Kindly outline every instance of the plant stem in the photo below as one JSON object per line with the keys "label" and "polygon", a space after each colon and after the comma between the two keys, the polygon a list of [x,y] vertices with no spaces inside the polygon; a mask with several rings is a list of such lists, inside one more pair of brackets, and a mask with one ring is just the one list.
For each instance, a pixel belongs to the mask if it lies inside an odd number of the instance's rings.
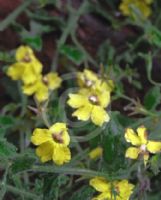
{"label": "plant stem", "polygon": [[72,142],[85,142],[89,141],[94,138],[98,136],[99,134],[100,136],[100,130],[97,130],[99,131],[95,131],[93,134],[93,132],[88,134],[89,135],[83,136],[71,136],[71,138]]}
{"label": "plant stem", "polygon": [[108,178],[108,180],[119,179],[125,178],[126,176],[126,174],[122,175],[112,175],[112,176],[104,172],[98,172],[93,170],[87,169],[78,168],[66,167],[62,166],[64,167],[50,166],[44,166],[36,165],[32,167],[31,171],[39,172],[52,173],[68,174],[71,175],[78,175],[90,177],[100,176],[103,177]]}
{"label": "plant stem", "polygon": [[46,113],[46,108],[42,107],[41,110],[41,116],[44,123],[49,129],[50,126],[50,122],[48,121],[48,117]]}
{"label": "plant stem", "polygon": [[[33,200],[42,200],[42,197],[38,196],[37,195],[30,192],[25,191],[21,189],[19,189],[13,186],[9,185],[5,185],[7,191],[11,192],[12,193],[20,195],[24,195],[26,198],[30,198],[31,200],[35,199]],[[3,185],[2,181],[1,183],[0,181],[0,187],[4,186]]]}
{"label": "plant stem", "polygon": [[81,15],[85,12],[87,7],[88,7],[89,4],[87,0],[85,1],[83,1],[83,2],[79,8],[79,10],[75,11],[77,10],[73,10],[69,11],[71,12],[71,14],[67,23],[67,25],[59,41],[58,42],[58,48],[65,43],[66,40],[68,36],[71,32],[71,31],[74,32],[77,26],[77,23]]}
{"label": "plant stem", "polygon": [[7,190],[6,185],[7,181],[7,177],[9,169],[9,164],[7,164],[7,166],[5,170],[4,176],[3,177],[3,181],[1,183],[1,187],[0,196],[0,200],[3,200],[6,192]]}
{"label": "plant stem", "polygon": [[27,110],[27,99],[26,95],[23,94],[22,90],[22,86],[20,81],[18,81],[18,89],[21,100],[21,113],[20,114],[21,118],[24,116]]}
{"label": "plant stem", "polygon": [[26,1],[22,1],[24,2],[15,10],[1,22],[0,27],[0,31],[2,31],[8,27],[22,12],[32,3],[32,0],[24,0]]}

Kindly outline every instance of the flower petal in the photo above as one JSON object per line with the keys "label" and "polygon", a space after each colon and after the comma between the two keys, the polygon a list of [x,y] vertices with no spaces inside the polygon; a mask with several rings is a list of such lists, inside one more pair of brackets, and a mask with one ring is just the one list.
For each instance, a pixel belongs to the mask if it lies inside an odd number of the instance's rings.
{"label": "flower petal", "polygon": [[133,1],[129,0],[123,0],[119,7],[119,8],[123,15],[128,16],[132,16],[136,13],[134,13],[133,9],[131,9],[131,6],[135,7],[139,12],[140,10],[140,14],[142,14],[141,17],[146,18],[150,16],[152,11],[149,5],[147,4],[150,4],[151,0],[147,0],[143,1],[137,0]]}
{"label": "flower petal", "polygon": [[106,92],[101,92],[99,95],[100,105],[104,108],[105,108],[109,105],[110,101],[110,92],[108,91]]}
{"label": "flower petal", "polygon": [[133,130],[134,129],[128,128],[127,128],[125,132],[125,137],[126,141],[132,144],[138,146],[136,145],[141,145],[141,143],[140,139]]}
{"label": "flower petal", "polygon": [[149,139],[147,146],[148,151],[151,153],[156,153],[161,151],[161,142],[155,141],[150,141]]}
{"label": "flower petal", "polygon": [[92,109],[93,105],[92,107],[90,104],[87,104],[87,105],[76,110],[76,111],[71,115],[76,117],[80,120],[87,121],[90,117]]}
{"label": "flower petal", "polygon": [[94,200],[108,200],[109,199],[113,200],[115,199],[111,198],[111,192],[106,193],[108,192],[104,192],[100,194],[93,198],[91,199]]}
{"label": "flower petal", "polygon": [[8,68],[7,73],[7,75],[13,79],[11,80],[20,80],[22,77],[24,71],[25,65],[20,63],[16,63],[12,65]]}
{"label": "flower petal", "polygon": [[145,0],[146,5],[147,4],[149,4],[153,3],[154,0]]}
{"label": "flower petal", "polygon": [[87,97],[80,94],[69,94],[69,98],[71,98],[67,101],[68,105],[69,105],[73,108],[78,108],[84,106],[87,102]]}
{"label": "flower petal", "polygon": [[145,127],[143,126],[141,126],[137,128],[137,132],[139,137],[141,141],[141,144],[146,144],[147,142],[147,131]]}
{"label": "flower petal", "polygon": [[91,119],[93,123],[99,126],[102,126],[104,122],[108,122],[110,119],[109,115],[108,114],[102,107],[98,106],[93,106],[93,109],[91,115]]}
{"label": "flower petal", "polygon": [[44,76],[44,80],[47,80],[47,84],[49,89],[51,90],[58,89],[56,88],[60,87],[62,80],[58,75],[57,73],[48,73],[48,74]]}
{"label": "flower petal", "polygon": [[66,124],[64,123],[58,122],[56,123],[49,128],[50,133],[58,133],[63,131],[67,131],[68,130]]}
{"label": "flower petal", "polygon": [[94,149],[90,151],[88,155],[89,155],[90,159],[96,159],[101,157],[103,152],[103,148],[101,147],[98,147],[94,148]]}
{"label": "flower petal", "polygon": [[20,62],[20,61],[24,60],[26,56],[30,58],[32,58],[34,55],[33,50],[28,46],[23,46],[23,45],[19,47],[16,51],[16,60]]}
{"label": "flower petal", "polygon": [[37,156],[39,156],[42,162],[46,162],[52,159],[53,152],[53,148],[54,148],[52,143],[50,142],[46,142],[42,144],[38,147],[37,146],[36,152]]}
{"label": "flower petal", "polygon": [[89,185],[95,188],[95,190],[97,190],[99,192],[106,192],[110,191],[110,183],[107,182],[106,179],[105,179],[101,177],[94,177],[96,178],[92,178],[89,183]]}
{"label": "flower petal", "polygon": [[137,159],[140,151],[139,148],[131,147],[130,147],[126,150],[125,157],[133,159]]}
{"label": "flower petal", "polygon": [[22,80],[24,84],[30,84],[34,83],[39,80],[39,78],[41,75],[42,69],[42,65],[38,60],[34,60],[34,61],[27,63],[23,64],[25,65],[24,72],[22,76]]}
{"label": "flower petal", "polygon": [[123,180],[122,180],[118,182],[117,182],[116,186],[116,190],[118,187],[119,192],[118,197],[119,195],[120,199],[124,199],[128,200],[133,192],[134,186],[134,185],[128,182],[129,181],[125,179]]}
{"label": "flower petal", "polygon": [[48,99],[49,93],[48,89],[46,85],[42,83],[39,83],[39,84],[35,93],[35,96],[38,102],[42,102]]}
{"label": "flower petal", "polygon": [[114,88],[114,84],[112,80],[104,80],[100,79],[96,81],[95,86],[94,88],[99,91],[102,92],[100,91],[104,92],[105,92],[105,91],[110,93]]}
{"label": "flower petal", "polygon": [[86,68],[83,72],[79,72],[77,73],[78,85],[81,87],[90,87],[94,85],[96,80],[98,79],[97,74],[87,69]]}
{"label": "flower petal", "polygon": [[52,140],[51,134],[50,133],[48,129],[42,129],[36,128],[33,133],[33,134],[31,138],[31,142],[36,145],[39,145],[48,141]]}
{"label": "flower petal", "polygon": [[55,147],[53,153],[52,158],[54,162],[58,165],[63,165],[65,163],[69,162],[71,159],[71,153],[69,148],[67,147],[61,146],[57,146],[59,147]]}
{"label": "flower petal", "polygon": [[38,87],[37,83],[33,84],[31,84],[23,85],[22,89],[23,93],[27,95],[31,95],[37,91]]}
{"label": "flower petal", "polygon": [[27,63],[24,69],[24,72],[22,76],[22,80],[24,84],[31,84],[35,82],[36,80],[37,82],[37,74],[34,73],[32,67],[33,66],[29,63]]}
{"label": "flower petal", "polygon": [[31,62],[33,63],[30,63],[32,67],[33,72],[35,73],[33,74],[40,75],[42,71],[42,69],[43,67],[41,62],[37,59],[35,59]]}

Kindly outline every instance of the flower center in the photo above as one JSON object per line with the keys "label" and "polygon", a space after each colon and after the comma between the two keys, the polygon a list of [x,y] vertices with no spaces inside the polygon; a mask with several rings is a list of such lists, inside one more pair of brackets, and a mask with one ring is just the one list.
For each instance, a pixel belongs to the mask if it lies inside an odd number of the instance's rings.
{"label": "flower center", "polygon": [[92,86],[94,82],[90,80],[86,79],[85,80],[85,84],[87,87],[91,87]]}
{"label": "flower center", "polygon": [[30,62],[31,62],[31,57],[30,59],[29,53],[26,53],[23,59],[22,60],[27,63]]}
{"label": "flower center", "polygon": [[44,84],[47,85],[48,85],[48,80],[46,76],[44,76],[43,79],[42,79]]}
{"label": "flower center", "polygon": [[52,136],[53,140],[57,143],[62,144],[64,143],[63,137],[62,139],[63,132],[61,132],[57,134],[53,133]]}
{"label": "flower center", "polygon": [[147,149],[145,144],[144,144],[140,146],[140,150],[143,152],[146,152],[146,148]]}
{"label": "flower center", "polygon": [[92,96],[88,96],[90,97],[88,98],[91,103],[95,105],[98,104],[99,100],[98,102],[98,97],[94,95],[90,95]]}

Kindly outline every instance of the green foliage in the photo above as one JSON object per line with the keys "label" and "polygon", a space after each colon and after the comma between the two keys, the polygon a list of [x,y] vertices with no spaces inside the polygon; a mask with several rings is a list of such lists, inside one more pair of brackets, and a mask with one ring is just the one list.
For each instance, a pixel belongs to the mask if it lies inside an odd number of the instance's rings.
{"label": "green foliage", "polygon": [[0,116],[0,126],[10,126],[14,124],[14,118],[11,116]]}
{"label": "green foliage", "polygon": [[5,135],[7,130],[13,126],[14,126],[15,122],[14,118],[11,116],[0,115],[0,139],[2,136],[2,139]]}
{"label": "green foliage", "polygon": [[0,139],[0,158],[6,158],[4,159],[10,158],[16,155],[16,150],[17,150],[15,146],[12,144],[6,141],[6,139]]}
{"label": "green foliage", "polygon": [[157,109],[156,108],[156,106],[160,104],[161,97],[160,94],[160,88],[156,86],[152,88],[146,93],[146,94],[144,98],[144,104],[146,108],[146,109],[151,110]]}
{"label": "green foliage", "polygon": [[147,29],[147,36],[150,43],[157,46],[157,47],[161,48],[161,31],[155,27],[153,26],[149,26]]}
{"label": "green foliage", "polygon": [[160,160],[161,162],[161,156],[160,155],[156,155],[152,157],[150,161],[151,167],[152,172],[156,175],[159,174],[161,166],[160,162],[161,164]]}
{"label": "green foliage", "polygon": [[11,168],[13,174],[25,171],[31,168],[32,168],[32,166],[35,161],[35,160],[34,158],[27,155],[23,155],[18,157],[13,161]]}
{"label": "green foliage", "polygon": [[84,55],[80,50],[75,47],[67,45],[62,45],[60,48],[60,53],[61,53],[67,57],[68,59],[72,61],[76,64],[81,64],[84,60],[85,56]]}
{"label": "green foliage", "polygon": [[41,50],[42,48],[42,42],[41,37],[38,36],[34,37],[30,37],[32,36],[23,38],[23,42],[28,45],[32,47],[37,50]]}
{"label": "green foliage", "polygon": [[82,188],[77,191],[73,192],[75,193],[71,195],[73,196],[68,200],[78,200],[76,199],[82,200],[87,199],[85,200],[90,200],[92,197],[94,193],[94,191],[91,187],[85,186],[82,187]]}
{"label": "green foliage", "polygon": [[68,181],[70,179],[66,176],[61,175],[57,177],[49,174],[45,177],[44,178],[43,195],[44,193],[43,197],[44,195],[43,199],[46,200],[57,200],[61,194],[61,190],[60,187],[66,185]]}

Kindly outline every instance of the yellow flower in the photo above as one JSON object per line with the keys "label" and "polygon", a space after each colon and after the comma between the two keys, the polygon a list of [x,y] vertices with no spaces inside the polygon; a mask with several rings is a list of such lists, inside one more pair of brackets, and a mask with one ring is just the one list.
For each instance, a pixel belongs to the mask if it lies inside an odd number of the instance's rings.
{"label": "yellow flower", "polygon": [[105,179],[101,177],[96,177],[92,179],[91,179],[89,184],[97,190],[100,194],[93,198],[91,199],[94,200],[125,200],[129,200],[130,197],[133,191],[134,187],[134,185],[129,183],[128,180],[125,179],[120,181],[115,181],[109,182]]}
{"label": "yellow flower", "polygon": [[49,73],[43,77],[44,84],[45,82],[46,84],[50,90],[54,90],[60,87],[62,80],[58,75],[57,73],[52,72],[50,73]]}
{"label": "yellow flower", "polygon": [[43,77],[40,75],[34,83],[30,84],[25,84],[22,88],[24,94],[29,95],[29,96],[34,94],[35,97],[38,102],[42,102],[48,99],[49,95],[49,91],[52,90],[57,89],[61,84],[62,79],[58,77],[57,73],[49,73]]}
{"label": "yellow flower", "polygon": [[69,94],[69,98],[70,98],[67,103],[73,108],[74,108],[78,109],[71,115],[76,117],[80,120],[86,121],[90,119],[91,117],[92,122],[97,125],[100,126],[102,126],[104,122],[108,122],[110,119],[109,115],[108,114],[105,109],[109,104],[110,102],[110,95],[109,91],[99,92],[101,91],[82,89],[76,94]]}
{"label": "yellow flower", "polygon": [[106,81],[99,78],[97,74],[91,71],[91,70],[86,69],[82,72],[78,72],[77,77],[78,81],[78,85],[82,88],[90,88],[97,89],[99,86],[99,89],[104,90],[108,90],[110,92],[113,90],[114,86],[113,81],[111,80]]}
{"label": "yellow flower", "polygon": [[19,47],[16,51],[16,57],[15,55],[17,62],[26,62],[24,63],[30,62],[36,59],[34,55],[34,53],[32,49],[28,46],[23,46],[23,45]]}
{"label": "yellow flower", "polygon": [[152,0],[122,0],[122,2],[119,7],[119,8],[123,14],[123,15],[128,16],[132,16],[134,13],[132,9],[132,6],[139,10],[143,17],[146,18],[150,16],[151,14],[151,9],[149,4],[153,3],[152,2]]}
{"label": "yellow flower", "polygon": [[94,149],[90,151],[88,155],[89,155],[90,159],[96,159],[101,157],[103,152],[103,148],[101,147],[98,147],[94,148]]}
{"label": "yellow flower", "polygon": [[37,157],[38,156],[39,156],[42,162],[46,162],[50,160],[52,160],[58,165],[62,165],[65,163],[69,162],[71,159],[71,153],[69,148],[68,147],[68,146],[70,142],[70,138],[68,132],[68,130],[65,123],[57,123],[53,125],[48,129],[43,129],[37,128],[35,129],[31,138],[31,141],[33,144],[38,146],[36,150]]}
{"label": "yellow flower", "polygon": [[36,81],[38,76],[41,74],[42,70],[42,65],[39,61],[35,56],[31,48],[27,46],[21,46],[17,49],[16,54],[16,60],[17,62],[13,64],[9,67],[7,71],[7,75],[13,79],[14,80],[22,80],[24,84],[30,84]]}
{"label": "yellow flower", "polygon": [[49,95],[48,87],[45,85],[41,79],[38,79],[38,80],[33,83],[34,84],[29,84],[23,85],[22,89],[23,93],[29,96],[32,95],[34,95],[36,99],[38,102],[42,102],[48,99]]}
{"label": "yellow flower", "polygon": [[80,87],[88,87],[86,88],[93,86],[98,79],[97,74],[91,71],[91,70],[86,69],[82,72],[78,72],[77,74],[78,84]]}
{"label": "yellow flower", "polygon": [[130,143],[136,147],[129,147],[126,151],[126,152],[125,156],[132,159],[136,159],[140,156],[139,155],[143,157],[144,162],[145,166],[147,162],[149,157],[149,153],[153,153],[153,154],[157,153],[161,151],[161,143],[160,141],[156,141],[148,140],[147,137],[147,131],[145,127],[143,126],[139,126],[141,127],[137,128],[137,134],[135,133],[133,129],[129,128],[126,129],[125,136],[126,141]]}
{"label": "yellow flower", "polygon": [[93,88],[93,89],[98,90],[101,92],[108,91],[108,92],[112,92],[114,88],[114,84],[112,80],[108,80],[108,82],[104,81],[100,79],[95,83],[95,84]]}

